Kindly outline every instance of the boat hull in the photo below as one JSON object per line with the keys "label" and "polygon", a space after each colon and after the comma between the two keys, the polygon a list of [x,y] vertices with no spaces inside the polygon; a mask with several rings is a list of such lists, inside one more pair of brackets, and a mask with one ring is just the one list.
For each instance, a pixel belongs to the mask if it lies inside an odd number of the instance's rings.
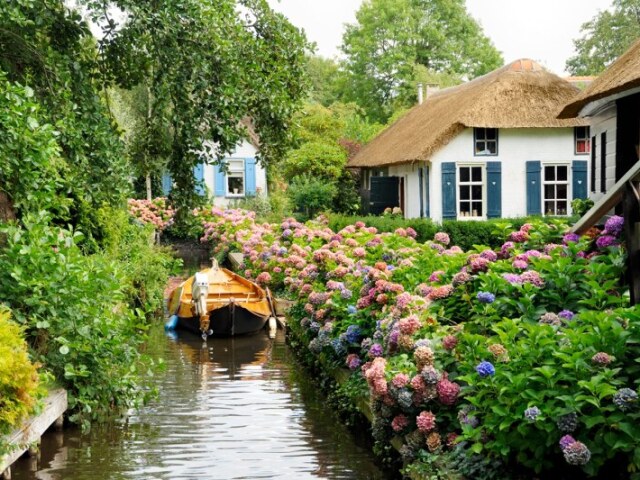
{"label": "boat hull", "polygon": [[[257,315],[239,306],[232,307],[228,306],[209,312],[210,329],[212,336],[230,336],[254,334],[263,329],[269,317]],[[178,317],[178,322],[177,327],[193,332],[197,334],[201,334],[199,318],[195,317]]]}

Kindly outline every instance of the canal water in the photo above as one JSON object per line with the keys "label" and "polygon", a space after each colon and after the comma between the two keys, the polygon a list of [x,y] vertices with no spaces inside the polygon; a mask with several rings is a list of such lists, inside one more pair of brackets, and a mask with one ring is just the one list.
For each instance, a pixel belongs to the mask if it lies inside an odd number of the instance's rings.
{"label": "canal water", "polygon": [[164,358],[167,368],[157,376],[158,397],[147,406],[124,419],[105,425],[96,425],[86,435],[71,427],[60,433],[49,432],[43,437],[40,459],[20,459],[13,469],[13,478],[50,480],[157,479],[383,479],[386,475],[377,468],[368,448],[357,441],[327,405],[314,380],[296,363],[294,355],[285,344],[283,332],[279,330],[275,339],[269,339],[267,334],[225,339],[211,339],[205,344],[196,335],[184,334],[167,336],[159,325],[151,333],[149,353]]}

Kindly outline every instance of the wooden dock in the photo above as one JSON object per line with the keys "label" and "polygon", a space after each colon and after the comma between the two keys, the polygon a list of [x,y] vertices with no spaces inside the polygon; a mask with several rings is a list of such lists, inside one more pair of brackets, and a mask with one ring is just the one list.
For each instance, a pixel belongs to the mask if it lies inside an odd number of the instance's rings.
{"label": "wooden dock", "polygon": [[63,389],[57,389],[49,392],[49,395],[45,398],[42,412],[38,415],[28,419],[18,428],[5,437],[6,442],[16,447],[11,452],[0,458],[0,479],[5,480],[11,480],[11,465],[25,453],[35,454],[42,435],[45,431],[55,424],[56,428],[62,428],[63,422],[63,414],[68,409],[67,392]]}
{"label": "wooden dock", "polygon": [[244,256],[242,253],[238,252],[230,252],[228,255],[228,259],[231,265],[232,269],[232,270],[237,272],[240,268],[244,261]]}

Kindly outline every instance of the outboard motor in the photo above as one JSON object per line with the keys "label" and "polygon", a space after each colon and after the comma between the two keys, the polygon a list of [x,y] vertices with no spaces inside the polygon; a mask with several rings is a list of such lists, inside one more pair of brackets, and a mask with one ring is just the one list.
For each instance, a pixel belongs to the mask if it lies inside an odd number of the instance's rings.
{"label": "outboard motor", "polygon": [[207,300],[209,289],[208,275],[205,273],[196,273],[194,279],[192,289],[192,301],[195,307],[195,313],[199,318],[202,334],[205,339],[209,331],[209,316],[207,310]]}

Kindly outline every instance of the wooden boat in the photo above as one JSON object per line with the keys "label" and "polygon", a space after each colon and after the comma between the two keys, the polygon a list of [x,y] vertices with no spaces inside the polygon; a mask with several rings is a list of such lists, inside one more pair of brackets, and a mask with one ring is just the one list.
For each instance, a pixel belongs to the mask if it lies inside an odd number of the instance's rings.
{"label": "wooden boat", "polygon": [[168,309],[170,314],[169,329],[173,326],[199,333],[205,338],[209,335],[220,336],[234,336],[254,333],[262,329],[273,314],[271,298],[269,293],[254,283],[227,269],[218,267],[215,261],[212,268],[202,270],[179,285],[169,296]]}

